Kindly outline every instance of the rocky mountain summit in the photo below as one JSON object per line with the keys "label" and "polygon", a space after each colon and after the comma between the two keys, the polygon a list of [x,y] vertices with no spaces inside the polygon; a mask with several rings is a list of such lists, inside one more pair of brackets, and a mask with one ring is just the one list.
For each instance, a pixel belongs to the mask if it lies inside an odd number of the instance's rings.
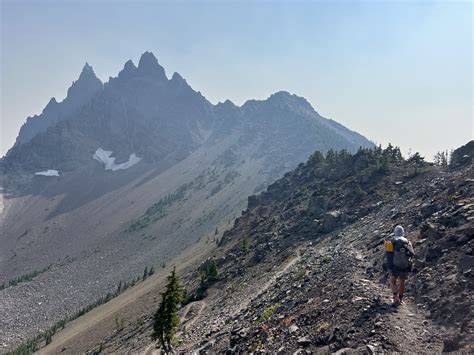
{"label": "rocky mountain summit", "polygon": [[147,267],[168,264],[186,249],[207,238],[218,238],[245,206],[248,196],[258,192],[306,159],[314,150],[345,149],[354,153],[360,147],[373,147],[372,143],[359,134],[318,114],[304,98],[281,91],[264,100],[250,100],[240,107],[228,101],[214,105],[176,73],[169,79],[153,53],[145,52],[137,65],[128,60],[117,76],[102,84],[88,63],[68,91],[67,97],[61,102],[51,101],[41,115],[27,120],[16,143],[0,161],[0,227],[0,284],[13,285],[0,290],[0,312],[9,316],[0,318],[0,352],[10,348],[114,291],[119,283],[134,279]]}
{"label": "rocky mountain summit", "polygon": [[[3,188],[9,188],[11,180],[18,181],[18,175],[22,175],[29,182],[32,173],[39,170],[56,169],[64,174],[82,170],[91,163],[92,154],[99,148],[113,152],[119,161],[127,158],[134,153],[148,164],[161,165],[165,169],[181,161],[202,146],[227,138],[232,131],[241,128],[246,129],[241,140],[284,139],[280,144],[284,149],[298,135],[301,139],[298,149],[309,154],[315,147],[323,150],[344,148],[352,151],[361,146],[371,146],[370,142],[362,136],[332,121],[319,116],[305,99],[281,91],[262,101],[250,100],[241,107],[230,104],[212,105],[201,93],[194,91],[177,72],[168,80],[165,71],[151,52],[145,52],[141,57],[137,68],[131,61],[127,61],[118,76],[103,84],[95,75],[91,66],[86,63],[78,79],[69,89],[66,99],[58,104],[53,97],[41,115],[29,118],[22,128],[15,145],[0,162],[3,173],[11,179],[3,179]],[[283,132],[290,136],[287,140]],[[292,152],[292,147],[284,151]],[[293,128],[298,130],[286,131]]]}
{"label": "rocky mountain summit", "polygon": [[[218,247],[199,269],[183,276],[188,292],[192,294],[199,288],[199,275],[211,261],[217,264],[220,279],[208,288],[203,298],[189,303],[182,308],[178,352],[223,353],[265,352],[272,353],[335,353],[339,354],[393,352],[414,353],[469,352],[473,341],[473,290],[474,182],[471,158],[474,153],[471,142],[455,152],[453,156],[463,155],[463,164],[456,161],[448,168],[436,167],[423,162],[418,154],[404,161],[396,148],[368,150],[362,149],[353,155],[344,152],[314,153],[309,160],[268,187],[266,191],[248,198],[248,207],[224,235]],[[391,305],[391,294],[382,265],[384,251],[383,242],[398,224],[404,226],[416,252],[413,271],[408,278],[405,304],[396,308]],[[90,353],[137,351],[154,354],[156,345],[150,341],[152,315],[150,314],[120,330],[90,349]]]}
{"label": "rocky mountain summit", "polygon": [[18,136],[16,140],[15,146],[28,142],[34,137],[63,120],[69,119],[76,115],[82,106],[88,103],[98,92],[102,90],[103,86],[102,82],[96,76],[91,66],[86,62],[77,81],[73,82],[71,87],[68,89],[66,98],[59,104],[53,96],[44,109],[41,115],[37,115],[32,117],[28,117],[26,122],[21,128]]}

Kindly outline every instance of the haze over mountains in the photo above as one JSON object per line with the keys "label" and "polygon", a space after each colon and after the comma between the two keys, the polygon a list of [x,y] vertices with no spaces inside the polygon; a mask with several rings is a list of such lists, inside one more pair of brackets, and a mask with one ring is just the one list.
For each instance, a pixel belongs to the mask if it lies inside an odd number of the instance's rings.
{"label": "haze over mountains", "polygon": [[374,146],[366,138],[334,121],[322,118],[304,98],[281,91],[262,101],[251,100],[239,107],[228,101],[213,106],[200,92],[195,92],[177,72],[169,79],[153,54],[145,51],[137,66],[128,60],[121,72],[104,84],[96,77],[91,66],[86,65],[62,102],[52,99],[40,115],[28,118],[21,130],[15,144],[0,162],[3,210],[0,215],[2,231],[0,238],[0,284],[14,278],[50,267],[33,280],[0,291],[1,313],[9,316],[0,318],[0,343],[9,348],[115,288],[118,283],[140,274],[144,267],[168,262],[194,243],[209,236],[218,238],[245,206],[248,196],[265,188],[269,184],[307,159],[315,150],[344,149],[353,152],[360,148]]}

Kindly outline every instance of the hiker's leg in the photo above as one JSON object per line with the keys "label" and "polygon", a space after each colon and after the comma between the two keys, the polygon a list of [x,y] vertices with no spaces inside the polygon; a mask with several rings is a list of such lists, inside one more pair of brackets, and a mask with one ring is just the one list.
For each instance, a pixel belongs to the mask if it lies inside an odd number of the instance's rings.
{"label": "hiker's leg", "polygon": [[393,293],[398,293],[397,278],[395,276],[391,275],[390,278],[390,287]]}
{"label": "hiker's leg", "polygon": [[399,297],[400,301],[402,301],[404,292],[405,290],[405,279],[401,278],[400,277],[399,293]]}
{"label": "hiker's leg", "polygon": [[398,302],[399,301],[399,297],[398,296],[399,292],[397,284],[397,279],[395,276],[391,275],[390,280],[390,284],[393,295],[393,298],[394,302]]}

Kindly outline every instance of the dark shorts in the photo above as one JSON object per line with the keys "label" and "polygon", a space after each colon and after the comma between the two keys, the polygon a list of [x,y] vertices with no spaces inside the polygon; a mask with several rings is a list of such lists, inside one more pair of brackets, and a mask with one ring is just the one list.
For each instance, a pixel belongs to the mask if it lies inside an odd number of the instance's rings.
{"label": "dark shorts", "polygon": [[405,280],[407,279],[408,275],[408,271],[403,271],[396,269],[390,269],[390,274],[395,277]]}

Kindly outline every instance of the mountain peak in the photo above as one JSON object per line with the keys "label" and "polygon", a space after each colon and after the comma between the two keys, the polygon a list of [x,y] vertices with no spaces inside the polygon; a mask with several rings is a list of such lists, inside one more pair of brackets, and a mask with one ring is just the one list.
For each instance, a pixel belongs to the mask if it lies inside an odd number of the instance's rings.
{"label": "mountain peak", "polygon": [[174,72],[172,76],[172,79],[170,80],[177,81],[185,81],[185,80],[179,73],[175,72]]}
{"label": "mountain peak", "polygon": [[163,67],[159,64],[157,59],[152,52],[145,51],[142,55],[139,61],[138,68],[139,72],[143,75],[149,76],[155,79],[161,79],[161,80],[165,79],[167,80],[165,72]]}
{"label": "mountain peak", "polygon": [[273,104],[284,105],[292,107],[296,105],[312,111],[314,111],[314,109],[308,101],[303,97],[298,96],[290,93],[286,91],[278,91],[270,96],[266,101]]}
{"label": "mountain peak", "polygon": [[128,71],[136,69],[136,67],[132,60],[128,60],[124,65],[124,66],[123,70],[127,70]]}
{"label": "mountain peak", "polygon": [[58,103],[55,97],[52,97],[48,103],[43,110],[43,114],[44,113],[52,109],[58,105]]}
{"label": "mountain peak", "polygon": [[153,53],[148,51],[145,51],[141,56],[139,62],[139,67],[145,65],[149,63],[153,64],[158,65],[158,63],[157,59]]}
{"label": "mountain peak", "polygon": [[98,79],[95,74],[94,70],[93,70],[92,66],[89,65],[88,62],[86,62],[83,68],[79,77],[78,81],[87,78]]}
{"label": "mountain peak", "polygon": [[102,82],[97,77],[92,67],[86,62],[81,72],[79,77],[76,81],[72,83],[72,86],[68,89],[67,98],[69,97],[78,95],[81,96],[86,95],[87,97],[91,91],[96,91],[103,86]]}
{"label": "mountain peak", "polygon": [[223,102],[218,102],[216,106],[216,107],[223,108],[235,108],[239,107],[235,105],[231,100],[227,99]]}
{"label": "mountain peak", "polygon": [[189,87],[188,83],[186,81],[179,73],[175,72],[174,72],[172,77],[170,81],[171,84],[177,87]]}
{"label": "mountain peak", "polygon": [[118,77],[120,79],[125,79],[129,78],[132,74],[137,68],[133,62],[131,61],[133,60],[128,60],[124,65],[123,69],[119,72]]}
{"label": "mountain peak", "polygon": [[82,70],[82,72],[89,71],[94,72],[92,66],[89,65],[88,62],[86,62]]}

